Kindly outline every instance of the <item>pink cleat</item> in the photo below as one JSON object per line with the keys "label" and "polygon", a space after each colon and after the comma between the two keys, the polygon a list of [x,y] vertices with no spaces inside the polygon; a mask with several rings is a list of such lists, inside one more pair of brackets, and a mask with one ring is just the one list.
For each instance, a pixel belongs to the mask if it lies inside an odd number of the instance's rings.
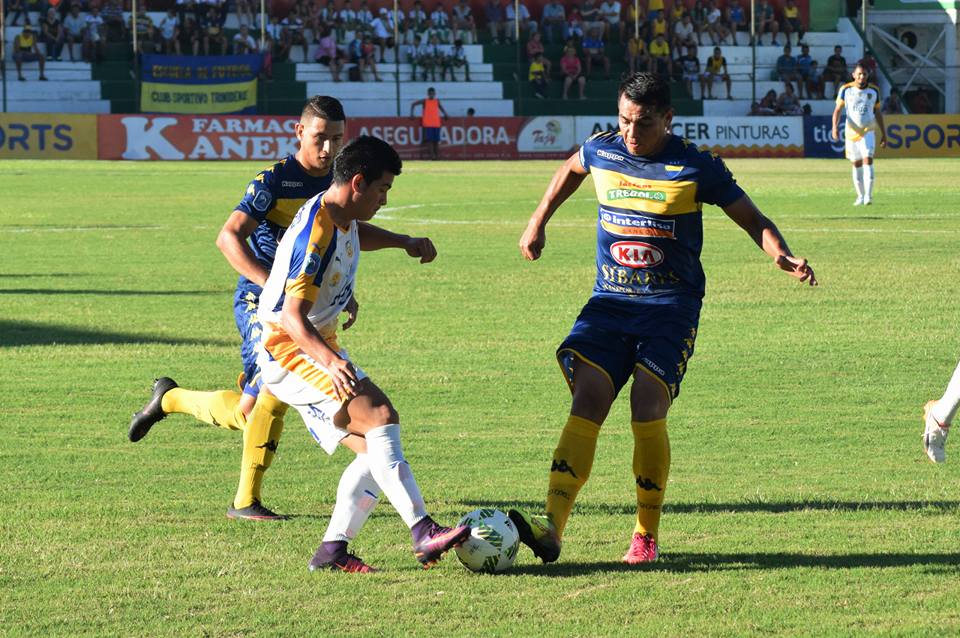
{"label": "pink cleat", "polygon": [[622,559],[625,564],[636,565],[656,562],[659,555],[657,542],[651,535],[647,534],[634,533],[630,547],[628,551]]}

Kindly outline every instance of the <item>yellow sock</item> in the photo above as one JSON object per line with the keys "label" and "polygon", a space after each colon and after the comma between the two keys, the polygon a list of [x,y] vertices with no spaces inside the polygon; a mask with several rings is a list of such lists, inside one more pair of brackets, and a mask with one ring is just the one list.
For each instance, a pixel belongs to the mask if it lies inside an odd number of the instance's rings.
{"label": "yellow sock", "polygon": [[600,425],[586,419],[571,415],[563,430],[552,460],[546,506],[546,511],[557,528],[558,535],[562,535],[577,495],[589,476],[593,464]]}
{"label": "yellow sock", "polygon": [[288,406],[265,391],[261,391],[256,403],[248,416],[245,430],[240,479],[233,506],[238,509],[249,506],[255,501],[261,501],[261,489],[264,473],[272,463],[283,427],[283,418]]}
{"label": "yellow sock", "polygon": [[187,390],[179,387],[170,390],[163,395],[161,406],[165,413],[179,413],[192,415],[199,420],[212,425],[226,429],[235,430],[243,430],[245,425],[245,419],[239,405],[241,394],[230,391],[204,392]]}
{"label": "yellow sock", "polygon": [[635,443],[633,459],[633,472],[636,479],[637,509],[636,533],[650,534],[656,541],[670,463],[670,451],[669,440],[666,428],[666,418],[647,422],[631,422]]}

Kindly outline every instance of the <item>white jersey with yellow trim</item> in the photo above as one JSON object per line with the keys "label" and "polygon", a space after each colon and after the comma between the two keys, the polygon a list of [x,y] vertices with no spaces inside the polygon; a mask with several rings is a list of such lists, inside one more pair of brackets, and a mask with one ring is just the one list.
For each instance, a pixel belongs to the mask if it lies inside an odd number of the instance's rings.
{"label": "white jersey with yellow trim", "polygon": [[849,141],[860,141],[867,133],[877,129],[876,113],[879,112],[881,103],[879,90],[874,84],[869,84],[863,89],[857,87],[853,81],[844,85],[839,89],[836,104],[844,107],[846,116],[845,139]]}

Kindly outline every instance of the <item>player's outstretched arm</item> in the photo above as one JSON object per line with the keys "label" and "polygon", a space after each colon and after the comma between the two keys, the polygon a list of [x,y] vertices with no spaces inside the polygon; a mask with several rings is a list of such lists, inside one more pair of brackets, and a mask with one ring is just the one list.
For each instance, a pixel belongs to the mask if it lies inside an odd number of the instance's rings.
{"label": "player's outstretched arm", "polygon": [[255,256],[248,244],[247,239],[260,224],[257,220],[240,210],[235,210],[227,220],[217,237],[216,244],[231,266],[240,274],[261,287],[266,283],[269,271],[262,266]]}
{"label": "player's outstretched arm", "polygon": [[832,129],[831,136],[833,140],[838,141],[840,140],[838,127],[839,125],[840,115],[843,108],[843,102],[838,102],[832,115]]}
{"label": "player's outstretched arm", "polygon": [[343,400],[355,394],[354,386],[357,382],[356,373],[351,363],[342,357],[327,344],[313,325],[308,319],[308,314],[313,304],[311,300],[289,295],[285,296],[281,314],[281,323],[283,328],[301,350],[323,366],[329,372],[339,399]]}
{"label": "player's outstretched arm", "polygon": [[580,162],[579,153],[575,153],[556,171],[539,205],[531,217],[525,230],[519,242],[520,251],[526,260],[535,260],[539,258],[545,245],[546,239],[545,227],[549,220],[562,203],[572,195],[579,187],[587,176],[588,172]]}
{"label": "player's outstretched arm", "polygon": [[776,226],[770,219],[763,215],[748,196],[744,196],[724,208],[724,212],[744,230],[762,250],[772,257],[777,267],[800,280],[814,286],[819,285],[814,273],[805,258],[793,256],[785,240]]}
{"label": "player's outstretched arm", "polygon": [[435,259],[437,252],[431,240],[425,237],[413,237],[392,232],[375,225],[364,222],[358,222],[358,232],[360,243],[360,250],[369,251],[391,248],[400,248],[405,250],[409,256],[419,258],[421,263],[429,263]]}

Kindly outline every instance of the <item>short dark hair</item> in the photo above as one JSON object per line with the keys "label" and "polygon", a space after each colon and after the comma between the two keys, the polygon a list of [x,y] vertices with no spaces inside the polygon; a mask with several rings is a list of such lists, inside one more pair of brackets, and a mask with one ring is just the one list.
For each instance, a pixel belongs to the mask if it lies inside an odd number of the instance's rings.
{"label": "short dark hair", "polygon": [[308,117],[313,117],[331,121],[345,121],[345,115],[342,104],[335,98],[329,96],[319,95],[315,95],[308,100],[303,109],[301,115],[301,119]]}
{"label": "short dark hair", "polygon": [[636,104],[650,106],[661,113],[671,107],[671,98],[670,85],[664,77],[657,74],[646,72],[637,72],[624,78],[619,87],[618,96],[626,96],[628,100]]}
{"label": "short dark hair", "polygon": [[390,144],[376,137],[363,135],[349,142],[335,156],[333,168],[333,182],[340,185],[348,183],[355,175],[360,174],[368,185],[381,178],[385,172],[389,172],[396,176],[401,174],[402,162],[398,154]]}

